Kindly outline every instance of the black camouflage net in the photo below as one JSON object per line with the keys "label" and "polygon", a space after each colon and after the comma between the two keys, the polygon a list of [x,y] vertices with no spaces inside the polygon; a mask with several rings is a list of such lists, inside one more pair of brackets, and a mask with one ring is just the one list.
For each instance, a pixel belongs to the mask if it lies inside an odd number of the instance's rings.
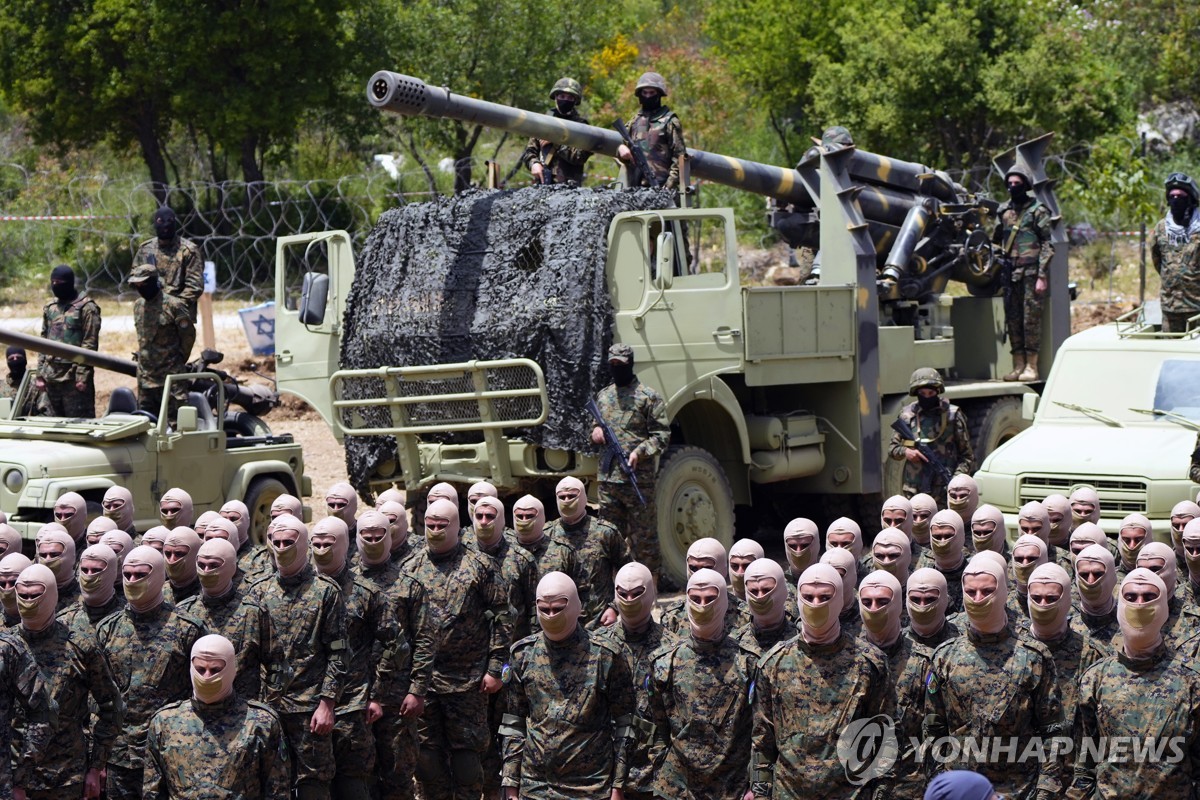
{"label": "black camouflage net", "polygon": [[[612,218],[619,212],[674,207],[674,194],[663,190],[620,191],[553,186],[506,191],[476,191],[386,211],[372,231],[358,265],[347,305],[341,357],[342,369],[429,365],[520,357],[535,360],[544,371],[549,402],[549,419],[537,428],[506,429],[504,433],[550,448],[589,452],[591,422],[585,403],[608,378],[605,351],[611,339],[612,314],[605,277],[607,231]],[[364,493],[379,464],[397,458],[394,437],[354,436],[346,438],[346,465],[351,482]],[[453,423],[479,419],[474,400],[429,407],[409,406],[410,421]],[[471,381],[455,374],[442,379],[400,385],[402,395],[471,391]],[[516,398],[497,402],[500,419],[516,419],[536,413],[537,400]],[[344,384],[345,399],[377,398],[384,389],[380,379],[361,379]],[[508,388],[529,386],[529,370],[513,369],[493,374],[492,383]],[[478,442],[480,433],[423,433],[426,441]],[[365,426],[389,427],[389,411],[369,409],[361,414]]]}

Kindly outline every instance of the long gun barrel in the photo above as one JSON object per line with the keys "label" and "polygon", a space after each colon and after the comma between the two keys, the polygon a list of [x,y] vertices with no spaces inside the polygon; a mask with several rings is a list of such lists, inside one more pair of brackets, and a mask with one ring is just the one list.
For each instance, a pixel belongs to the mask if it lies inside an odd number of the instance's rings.
{"label": "long gun barrel", "polygon": [[0,327],[0,343],[42,353],[74,363],[112,371],[133,377],[137,376],[137,366],[134,361],[103,354],[84,348],[6,329]]}

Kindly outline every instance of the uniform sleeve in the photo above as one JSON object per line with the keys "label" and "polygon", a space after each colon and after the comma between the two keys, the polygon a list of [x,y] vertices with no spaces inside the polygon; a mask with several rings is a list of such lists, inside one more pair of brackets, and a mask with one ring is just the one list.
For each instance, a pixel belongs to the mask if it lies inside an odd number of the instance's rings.
{"label": "uniform sleeve", "polygon": [[[669,697],[667,686],[672,655],[664,654],[650,663],[645,675],[634,676],[637,680],[645,682],[647,689],[647,703],[649,720],[655,727],[650,749],[658,753],[664,753],[669,748],[671,739],[670,714],[667,704]],[[654,764],[656,771],[658,766]]]}
{"label": "uniform sleeve", "polygon": [[[1081,679],[1077,703],[1072,722],[1072,737],[1077,745],[1087,737],[1092,737],[1093,741],[1098,735],[1096,692],[1099,670],[1088,670]],[[1092,796],[1095,790],[1096,756],[1096,748],[1084,748],[1074,757],[1074,769],[1071,782],[1065,793],[1066,800],[1081,800]]]}
{"label": "uniform sleeve", "polygon": [[1200,434],[1198,434],[1194,450],[1191,456],[1189,471],[1189,477],[1192,482],[1196,483],[1200,483]]}
{"label": "uniform sleeve", "polygon": [[670,430],[666,412],[666,403],[660,395],[654,393],[647,396],[643,412],[647,431],[647,438],[637,446],[636,451],[641,459],[650,458],[666,451],[670,440]]}
{"label": "uniform sleeve", "polygon": [[1052,240],[1052,222],[1050,212],[1046,207],[1042,206],[1035,215],[1034,225],[1039,245],[1038,268],[1037,275],[1038,279],[1048,279],[1048,268],[1054,252]]}
{"label": "uniform sleeve", "polygon": [[235,690],[244,700],[260,700],[262,683],[261,674],[270,622],[266,611],[257,603],[244,599],[242,641],[238,655],[238,672],[235,678]]}
{"label": "uniform sleeve", "polygon": [[625,789],[628,772],[628,763],[631,749],[635,743],[634,714],[636,710],[636,698],[631,663],[628,652],[623,649],[613,657],[606,689],[609,695],[610,714],[614,722],[614,765],[613,788]]}
{"label": "uniform sleeve", "polygon": [[179,296],[190,303],[194,303],[203,293],[203,265],[199,248],[189,250],[182,260],[181,267],[183,284],[180,288]]}
{"label": "uniform sleeve", "polygon": [[120,692],[116,685],[107,656],[94,640],[86,653],[75,652],[79,662],[76,666],[80,673],[88,676],[89,689],[98,711],[91,732],[88,768],[102,768],[108,761],[111,748],[121,729],[124,709]]}
{"label": "uniform sleeve", "polygon": [[[578,148],[564,145],[557,146],[557,157],[568,163],[578,166],[583,166],[587,160],[591,157],[592,152]],[[579,117],[571,121],[586,125],[590,124],[588,119],[583,117]]]}
{"label": "uniform sleeve", "polygon": [[774,770],[778,755],[774,721],[772,716],[773,690],[769,674],[759,669],[754,680],[753,722],[752,733],[752,750],[750,770],[751,791],[756,799],[773,797]]}
{"label": "uniform sleeve", "polygon": [[262,798],[288,798],[291,793],[291,770],[287,755],[287,744],[282,732],[281,723],[275,717],[265,740],[261,760],[261,771],[263,786]]}
{"label": "uniform sleeve", "polygon": [[[925,679],[926,703],[926,712],[922,724],[922,736],[925,741],[934,741],[947,735],[948,731],[947,714],[942,687],[946,685],[943,660],[936,651]],[[944,765],[939,768],[932,758],[928,758],[926,766],[930,776],[945,769]]]}
{"label": "uniform sleeve", "polygon": [[5,648],[4,659],[7,672],[5,684],[25,713],[25,724],[23,734],[23,751],[16,755],[13,771],[14,785],[22,786],[28,784],[29,770],[35,765],[40,763],[47,751],[56,717],[57,711],[42,680],[35,660],[23,641],[10,640]]}
{"label": "uniform sleeve", "polygon": [[499,580],[495,570],[485,570],[484,598],[488,611],[491,615],[490,626],[490,640],[488,653],[487,674],[497,678],[501,677],[509,652],[512,634],[512,621],[510,617],[507,593],[504,582]]}
{"label": "uniform sleeve", "polygon": [[431,680],[437,647],[433,629],[434,621],[426,608],[424,587],[418,581],[409,581],[412,589],[407,600],[407,612],[402,615],[407,627],[407,634],[412,652],[412,664],[408,692],[416,696],[423,697],[428,691]]}
{"label": "uniform sleeve", "polygon": [[[1035,703],[1037,723],[1036,734],[1045,740],[1049,740],[1066,735],[1067,729],[1054,661],[1047,651],[1042,660],[1042,677],[1036,692]],[[1059,797],[1062,791],[1064,780],[1063,772],[1064,764],[1062,758],[1045,758],[1040,765],[1037,786],[1039,796],[1044,793],[1051,797]]]}
{"label": "uniform sleeve", "polygon": [[186,361],[190,355],[196,339],[196,328],[185,305],[179,301],[175,307],[176,325],[179,329],[182,360]]}
{"label": "uniform sleeve", "polygon": [[331,700],[335,705],[340,698],[347,672],[346,663],[347,637],[345,618],[345,604],[340,592],[333,586],[325,602],[322,630],[322,641],[326,654],[326,669],[320,692],[320,698]]}
{"label": "uniform sleeve", "polygon": [[540,140],[536,137],[530,137],[520,158],[520,161],[527,169],[532,167],[532,165],[540,160]]}
{"label": "uniform sleeve", "polygon": [[499,733],[502,738],[501,754],[503,763],[501,777],[501,786],[519,788],[521,778],[525,733],[529,711],[529,706],[524,686],[523,659],[520,653],[513,652],[509,675],[505,688],[506,712],[502,717]]}
{"label": "uniform sleeve", "polygon": [[156,715],[149,723],[146,745],[146,758],[144,758],[142,794],[143,800],[170,800],[169,786],[166,778],[167,770],[162,761],[160,745],[161,733],[160,722]]}
{"label": "uniform sleeve", "polygon": [[[94,351],[98,350],[101,321],[101,313],[99,307],[95,302],[90,301],[83,304],[80,309],[82,333],[81,347]],[[93,367],[83,364],[75,364],[75,381],[87,381],[93,376]]]}
{"label": "uniform sleeve", "polygon": [[679,159],[681,156],[686,157],[686,146],[681,123],[676,115],[669,122],[667,130],[670,143],[670,149],[671,163],[666,188],[673,189],[680,189]]}
{"label": "uniform sleeve", "polygon": [[[901,461],[905,460],[909,446],[898,431],[892,429],[891,437],[889,447],[889,454],[892,459]],[[898,419],[907,422],[911,428],[912,423],[912,419],[906,416],[907,405],[898,415]]]}
{"label": "uniform sleeve", "polygon": [[960,407],[955,415],[955,429],[954,434],[956,447],[958,455],[958,459],[955,469],[955,474],[961,474],[970,475],[974,470],[975,466],[974,455],[970,437],[968,420]]}
{"label": "uniform sleeve", "polygon": [[396,616],[397,610],[389,604],[383,594],[375,594],[370,624],[375,632],[375,639],[372,645],[372,686],[369,699],[382,705],[392,707],[399,706],[408,692],[411,669],[411,651],[405,638],[401,635],[400,626]]}

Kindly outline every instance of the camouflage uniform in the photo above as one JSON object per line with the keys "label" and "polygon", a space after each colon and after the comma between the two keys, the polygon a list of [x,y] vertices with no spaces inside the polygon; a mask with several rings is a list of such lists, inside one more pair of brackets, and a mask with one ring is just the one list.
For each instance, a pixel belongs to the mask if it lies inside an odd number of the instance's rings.
{"label": "camouflage uniform", "polygon": [[238,555],[238,570],[245,575],[245,583],[252,583],[263,577],[269,577],[275,570],[275,564],[270,548],[265,545],[248,544]]}
{"label": "camouflage uniform", "polygon": [[964,631],[948,617],[943,626],[937,633],[929,637],[922,636],[910,627],[905,627],[902,631],[902,635],[913,640],[917,644],[923,645],[931,650],[935,649],[944,642],[961,635]]}
{"label": "camouflage uniform", "polygon": [[[13,800],[13,786],[27,786],[32,777],[31,768],[43,759],[57,726],[57,711],[42,678],[36,661],[21,637],[8,633],[0,637],[0,800]],[[13,725],[14,699],[24,715],[24,727],[18,750],[13,741]]]}
{"label": "camouflage uniform", "polygon": [[[971,473],[975,467],[967,417],[961,410],[942,397],[935,413],[923,412],[916,401],[908,404],[900,411],[899,418],[908,424],[914,433],[933,451],[939,462],[945,465],[952,475]],[[932,469],[920,464],[906,461],[906,449],[914,444],[901,438],[898,432],[893,431],[889,451],[892,459],[904,461],[903,493],[907,498],[922,491],[938,499],[946,497],[947,485]]]}
{"label": "camouflage uniform", "polygon": [[126,605],[126,601],[120,591],[115,591],[112,598],[106,604],[97,607],[88,605],[80,598],[57,613],[57,618],[73,630],[95,636],[99,623],[105,618],[124,609]]}
{"label": "camouflage uniform", "polygon": [[169,581],[163,589],[169,601],[179,606],[187,600],[197,596],[201,593],[201,586],[197,577],[191,582],[183,586],[177,586]]}
{"label": "camouflage uniform", "polygon": [[798,635],[778,645],[760,658],[755,685],[753,737],[750,777],[754,797],[778,800],[842,800],[854,792],[836,755],[835,746],[840,730],[851,721],[869,718],[883,708],[891,690],[886,661],[878,649],[855,640],[844,632],[837,641],[827,645],[811,645]]}
{"label": "camouflage uniform", "polygon": [[894,693],[888,701],[885,711],[893,720],[900,750],[889,797],[898,800],[922,800],[927,779],[924,764],[918,759],[917,752],[910,742],[921,739],[925,711],[925,683],[935,648],[917,641],[915,637],[906,636],[902,634],[894,644],[879,650],[887,660],[890,678],[894,686]]}
{"label": "camouflage uniform", "polygon": [[748,788],[747,776],[751,747],[753,677],[760,652],[755,644],[748,645],[727,634],[718,642],[702,641],[689,634],[661,648],[652,658],[648,692],[656,742],[666,753],[656,776],[659,796],[692,800],[700,798],[740,798]]}
{"label": "camouflage uniform", "polygon": [[[1160,294],[1163,320],[1163,332],[1185,332],[1188,318],[1200,313],[1200,268],[1197,264],[1200,237],[1192,236],[1186,240],[1173,242],[1167,231],[1166,218],[1159,221],[1151,231],[1148,241],[1148,248],[1154,268],[1161,274]],[[1192,214],[1198,214],[1200,210],[1193,209]]]}
{"label": "camouflage uniform", "polygon": [[627,778],[627,759],[634,728],[635,692],[628,654],[610,637],[591,634],[580,624],[574,633],[558,643],[539,633],[522,639],[512,647],[511,665],[506,678],[509,709],[502,726],[504,767],[502,782],[505,787],[520,787],[521,800],[609,800],[613,788],[624,788]]}
{"label": "camouflage uniform", "polygon": [[[631,139],[636,147],[642,150],[658,184],[668,189],[680,189],[679,157],[686,156],[687,151],[681,124],[676,114],[665,105],[661,106],[650,113],[640,110],[627,124]],[[650,185],[647,178],[643,176],[643,185]]]}
{"label": "camouflage uniform", "polygon": [[567,524],[560,518],[548,523],[544,530],[545,538],[560,541],[573,549],[577,559],[576,573],[565,572],[575,580],[578,588],[583,609],[581,621],[593,630],[600,626],[599,619],[606,609],[613,608],[614,582],[617,571],[631,560],[629,548],[616,527],[610,522],[585,514],[581,520],[573,524]]}
{"label": "camouflage uniform", "polygon": [[[1200,761],[1197,756],[1200,719],[1200,675],[1190,662],[1162,646],[1149,657],[1131,658],[1122,651],[1091,666],[1081,677],[1075,721],[1076,741],[1083,737],[1110,742],[1116,737],[1134,737],[1135,747],[1150,744],[1147,737],[1154,737],[1155,744],[1169,743],[1162,758],[1133,761],[1130,757],[1107,759],[1081,750],[1076,760],[1074,778],[1065,796],[1071,800],[1094,797],[1194,799],[1200,776]],[[1182,758],[1171,759],[1174,747]],[[1181,742],[1171,740],[1180,736]]]}
{"label": "camouflage uniform", "polygon": [[263,609],[269,619],[270,635],[263,655],[264,671],[263,700],[278,712],[293,760],[297,790],[326,791],[335,771],[332,736],[310,733],[309,723],[321,700],[328,699],[336,704],[341,695],[346,675],[346,607],[337,583],[306,565],[296,575],[285,577],[277,573],[257,580],[250,588],[248,598]]}
{"label": "camouflage uniform", "polygon": [[216,703],[208,704],[192,699],[170,703],[153,716],[149,725],[144,790],[145,800],[212,800],[216,798],[236,798],[240,800],[273,800],[290,797],[291,781],[287,744],[278,715],[267,705],[241,698],[236,693]]}
{"label": "camouflage uniform", "polygon": [[[683,637],[688,635],[690,631],[690,625],[687,614],[687,599],[686,594],[680,598],[673,601],[662,608],[660,615],[660,621],[665,630],[677,637]],[[725,630],[732,632],[751,622],[751,618],[748,606],[745,602],[730,592],[727,596],[727,606],[725,614]]]}
{"label": "camouflage uniform", "polygon": [[[608,637],[624,648],[629,657],[635,684],[636,709],[635,722],[641,728],[645,727],[644,720],[649,719],[649,676],[652,658],[661,646],[671,641],[674,637],[651,618],[641,631],[634,632],[627,629],[620,621],[612,626],[600,629],[595,635]],[[661,743],[648,742],[630,748],[627,757],[626,800],[638,800],[654,797],[655,772],[663,754]]]}
{"label": "camouflage uniform", "polygon": [[[577,586],[581,586],[582,578],[578,555],[570,544],[544,534],[542,539],[533,544],[515,543],[535,559],[534,587],[549,572],[558,571],[570,576]],[[531,631],[538,625],[536,618],[536,607],[530,610],[528,624]]]}
{"label": "camouflage uniform", "polygon": [[[965,635],[945,642],[935,650],[927,679],[926,715],[923,729],[924,739],[933,740],[948,736],[1009,739],[1021,742],[1033,736],[1052,737],[1064,735],[1067,730],[1052,653],[1040,642],[1020,640],[1007,626],[995,634],[984,634],[969,626]],[[1021,797],[1054,797],[1060,793],[1064,782],[1060,763],[1047,758],[1036,770],[1031,765],[1018,763],[1015,756],[1009,764],[975,764],[973,760],[958,767],[939,763],[939,769],[976,769],[983,772],[999,792]],[[1024,748],[1022,743],[1017,749],[1017,757]]]}
{"label": "camouflage uniform", "polygon": [[155,266],[159,274],[160,284],[164,293],[182,300],[193,323],[195,322],[198,299],[203,294],[203,262],[199,248],[193,241],[181,236],[177,236],[164,247],[157,238],[148,239],[140,245],[133,259],[131,269],[143,264]]}
{"label": "camouflage uniform", "polygon": [[[519,161],[527,167],[539,163],[552,174],[554,184],[573,182],[577,185],[582,185],[584,176],[584,165],[593,153],[578,148],[550,143],[545,145],[536,137],[531,137]],[[549,112],[553,117],[585,125],[589,125],[589,120],[580,115],[577,108],[564,115],[556,107]]]}
{"label": "camouflage uniform", "polygon": [[[633,559],[647,566],[658,582],[661,571],[661,554],[658,538],[655,492],[657,457],[666,451],[670,437],[665,401],[657,391],[634,377],[631,383],[621,387],[611,384],[600,391],[596,399],[597,405],[617,437],[625,457],[636,449],[639,459],[635,475],[646,505],[642,505],[623,471],[614,458],[608,473],[598,476],[601,514],[628,540]],[[605,602],[612,596],[610,580]],[[617,564],[613,569],[613,574],[622,564]],[[585,584],[580,583],[581,591],[585,591]],[[590,607],[585,599],[585,611]]]}
{"label": "camouflage uniform", "polygon": [[[94,418],[95,414],[95,396],[94,371],[92,367],[39,353],[38,376],[46,382],[46,395],[54,416]],[[98,347],[101,322],[100,308],[88,296],[80,294],[71,302],[64,304],[55,299],[43,307],[42,338],[96,351]],[[75,388],[76,382],[85,382],[86,388],[81,392]]]}
{"label": "camouflage uniform", "polygon": [[[30,770],[21,786],[28,792],[71,792],[76,797],[82,797],[85,773],[90,769],[103,770],[108,761],[109,752],[120,729],[123,711],[120,693],[115,683],[107,658],[101,649],[93,632],[73,629],[59,617],[42,631],[32,631],[21,626],[5,635],[21,639],[35,660],[40,673],[44,678],[49,696],[57,708],[57,722],[52,729],[43,760]],[[93,699],[97,712],[94,724],[89,725],[88,695]],[[23,737],[25,727],[24,715],[19,713],[18,728]]]}
{"label": "camouflage uniform", "polygon": [[[195,328],[185,302],[161,291],[154,299],[149,300],[139,297],[134,304],[134,321],[138,339],[138,384],[139,408],[157,415],[160,411],[163,391],[168,374],[183,372],[195,339]],[[179,406],[186,401],[186,385],[182,382],[175,382],[168,412],[173,419]]]}
{"label": "camouflage uniform", "polygon": [[479,690],[484,673],[498,678],[502,675],[511,629],[504,586],[487,559],[460,543],[450,551],[439,555],[422,548],[406,563],[406,570],[424,587],[435,633],[435,657],[424,715],[417,722],[420,751],[416,773],[426,800],[477,797],[482,789],[482,771],[478,761],[487,744],[487,696]]}
{"label": "camouflage uniform", "polygon": [[760,629],[752,622],[744,624],[735,630],[734,637],[744,645],[756,647],[760,653],[765,653],[778,644],[787,640],[796,635],[798,628],[795,620],[789,610],[781,623],[768,629]]}
{"label": "camouflage uniform", "polygon": [[[23,408],[16,411],[14,417],[29,416],[47,416],[52,413],[45,393],[35,389],[31,381]],[[19,381],[14,380],[13,375],[9,372],[0,388],[0,398],[8,398],[15,401],[20,385]]]}
{"label": "camouflage uniform", "polygon": [[150,718],[165,704],[188,698],[191,692],[190,655],[194,642],[206,633],[202,623],[164,600],[161,605],[147,612],[138,612],[128,605],[121,612],[106,617],[97,627],[97,639],[107,656],[125,707],[122,728],[109,755],[107,791],[109,799],[141,798],[147,729]]}
{"label": "camouflage uniform", "polygon": [[1014,207],[1011,200],[1002,205],[998,211],[998,222],[992,239],[1012,261],[1011,273],[1004,287],[1004,305],[1007,331],[1011,351],[1014,355],[1038,353],[1040,348],[1043,296],[1034,292],[1037,279],[1048,280],[1048,268],[1053,255],[1051,236],[1052,221],[1050,211],[1040,201],[1031,198],[1026,206]]}
{"label": "camouflage uniform", "polygon": [[258,699],[261,695],[261,669],[264,647],[270,636],[270,623],[264,608],[246,597],[250,587],[243,581],[240,585],[235,575],[232,587],[226,595],[216,598],[203,594],[188,598],[179,605],[180,610],[201,621],[208,633],[221,635],[231,642],[238,657],[237,675],[234,686],[236,692],[242,699]]}

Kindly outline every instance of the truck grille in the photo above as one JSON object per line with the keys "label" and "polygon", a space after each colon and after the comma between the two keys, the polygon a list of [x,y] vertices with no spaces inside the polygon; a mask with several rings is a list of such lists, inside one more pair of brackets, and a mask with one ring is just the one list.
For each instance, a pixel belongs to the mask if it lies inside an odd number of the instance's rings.
{"label": "truck grille", "polygon": [[1040,475],[1027,475],[1022,477],[1019,492],[1019,504],[1043,500],[1047,495],[1056,493],[1068,496],[1079,486],[1086,485],[1094,487],[1101,498],[1101,507],[1106,517],[1118,512],[1122,515],[1132,513],[1144,513],[1147,508],[1147,486],[1144,480],[1128,478],[1097,478],[1086,476]]}

